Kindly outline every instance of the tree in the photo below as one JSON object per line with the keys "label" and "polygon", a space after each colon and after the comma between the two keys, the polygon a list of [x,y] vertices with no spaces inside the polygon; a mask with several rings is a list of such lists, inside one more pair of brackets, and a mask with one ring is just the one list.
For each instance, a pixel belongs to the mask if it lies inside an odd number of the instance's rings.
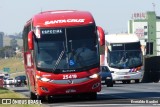
{"label": "tree", "polygon": [[0,58],[9,57],[13,57],[15,54],[15,52],[11,46],[6,46],[2,48],[0,48]]}
{"label": "tree", "polygon": [[4,58],[5,56],[4,49],[2,48],[0,48],[0,58]]}
{"label": "tree", "polygon": [[17,41],[15,38],[14,38],[10,40],[10,45],[15,51],[17,46],[18,46]]}

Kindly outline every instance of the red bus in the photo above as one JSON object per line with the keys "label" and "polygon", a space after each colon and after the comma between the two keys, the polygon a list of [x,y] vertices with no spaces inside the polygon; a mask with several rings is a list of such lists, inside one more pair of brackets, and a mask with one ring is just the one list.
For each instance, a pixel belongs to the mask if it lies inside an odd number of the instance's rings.
{"label": "red bus", "polygon": [[84,11],[70,10],[59,10],[55,11],[46,11],[35,15],[28,21],[24,27],[23,32],[24,63],[27,80],[30,92],[30,98],[35,99],[48,98],[48,101],[52,96],[63,95],[77,95],[84,94],[90,96],[90,98],[96,99],[97,95],[97,92],[101,91],[100,65],[99,45],[104,45],[104,30],[100,27],[96,26],[95,22],[92,16],[89,12]]}

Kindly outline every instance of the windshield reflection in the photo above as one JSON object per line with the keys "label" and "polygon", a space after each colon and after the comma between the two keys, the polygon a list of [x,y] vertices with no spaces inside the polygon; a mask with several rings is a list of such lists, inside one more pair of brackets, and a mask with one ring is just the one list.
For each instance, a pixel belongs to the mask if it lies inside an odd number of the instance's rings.
{"label": "windshield reflection", "polygon": [[141,51],[137,50],[138,51],[115,51],[109,52],[109,56],[111,57],[108,57],[108,62],[110,67],[113,67],[122,69],[133,68],[141,65],[142,63],[142,56]]}
{"label": "windshield reflection", "polygon": [[45,34],[47,35],[42,34],[40,39],[37,39],[37,62],[36,60],[38,69],[42,69],[45,71],[50,71],[52,70],[53,72],[57,70],[68,70],[72,69],[72,71],[75,71],[76,69],[85,68],[89,66],[98,65],[99,61],[98,41],[96,33],[94,32],[95,30],[94,26],[86,26],[82,27],[77,27],[73,28],[61,29],[61,32],[58,34]]}

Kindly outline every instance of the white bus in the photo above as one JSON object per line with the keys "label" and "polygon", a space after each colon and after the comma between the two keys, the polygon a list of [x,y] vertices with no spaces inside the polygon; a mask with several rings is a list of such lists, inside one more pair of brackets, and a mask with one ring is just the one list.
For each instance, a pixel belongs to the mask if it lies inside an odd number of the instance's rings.
{"label": "white bus", "polygon": [[136,83],[139,83],[143,76],[143,56],[142,54],[140,41],[138,37],[136,35],[132,34],[113,34],[109,35],[106,35],[105,38],[105,60],[104,58],[105,66],[106,64],[112,73],[113,81],[121,81],[124,83],[129,83],[132,81],[130,80],[135,80]]}

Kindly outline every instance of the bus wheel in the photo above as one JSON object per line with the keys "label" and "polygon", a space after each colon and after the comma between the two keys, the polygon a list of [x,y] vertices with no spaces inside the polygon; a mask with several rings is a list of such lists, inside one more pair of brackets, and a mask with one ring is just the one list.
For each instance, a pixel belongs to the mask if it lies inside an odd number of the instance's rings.
{"label": "bus wheel", "polygon": [[48,103],[53,103],[54,99],[52,96],[48,96],[47,99]]}
{"label": "bus wheel", "polygon": [[137,79],[136,78],[135,83],[139,83],[140,81],[141,80]]}
{"label": "bus wheel", "polygon": [[126,83],[129,84],[132,82],[130,80],[126,80]]}
{"label": "bus wheel", "polygon": [[34,94],[36,93],[30,92],[30,99],[35,100],[37,99],[37,96]]}
{"label": "bus wheel", "polygon": [[124,84],[126,84],[126,81],[124,80],[121,82]]}
{"label": "bus wheel", "polygon": [[44,102],[46,97],[45,96],[41,96],[37,95],[37,100],[41,100],[41,102]]}
{"label": "bus wheel", "polygon": [[130,84],[131,81],[129,80],[123,80],[122,83],[125,84]]}

